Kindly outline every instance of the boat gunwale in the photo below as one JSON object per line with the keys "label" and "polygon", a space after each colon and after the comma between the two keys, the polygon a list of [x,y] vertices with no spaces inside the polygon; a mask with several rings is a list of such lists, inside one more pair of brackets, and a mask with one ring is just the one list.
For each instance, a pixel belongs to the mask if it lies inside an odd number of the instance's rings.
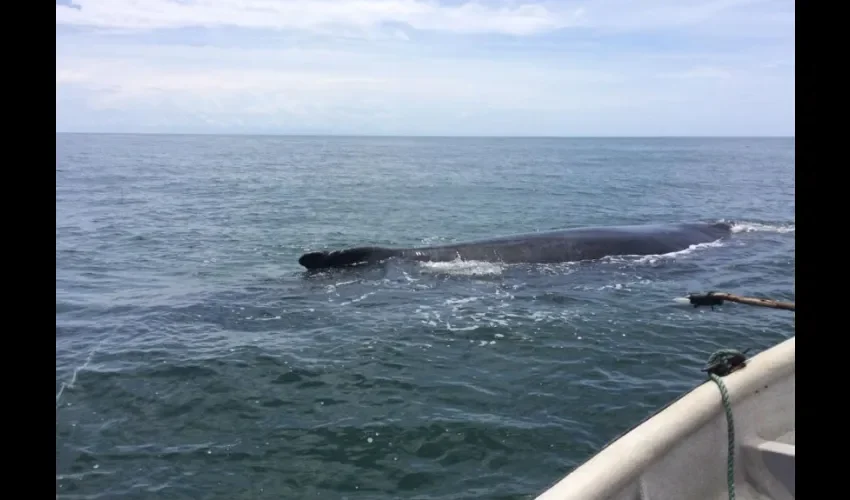
{"label": "boat gunwale", "polygon": [[[724,411],[720,393],[716,384],[709,379],[661,408],[639,423],[610,441],[592,456],[537,496],[537,500],[580,498],[584,500],[604,499],[614,496],[639,479],[643,472],[668,453],[685,438],[701,428]],[[732,405],[748,398],[767,384],[786,378],[795,372],[795,335],[747,360],[746,367],[723,377]],[[605,472],[604,481],[599,480],[601,471]]]}

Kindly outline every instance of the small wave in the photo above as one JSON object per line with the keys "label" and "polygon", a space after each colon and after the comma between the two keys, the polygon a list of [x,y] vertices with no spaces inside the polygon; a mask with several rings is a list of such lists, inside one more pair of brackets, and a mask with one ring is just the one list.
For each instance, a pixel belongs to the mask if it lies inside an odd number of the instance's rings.
{"label": "small wave", "polygon": [[685,256],[704,249],[721,247],[725,245],[725,242],[721,240],[716,240],[711,242],[690,245],[689,247],[682,250],[661,254],[639,255],[628,255],[605,257],[599,260],[600,262],[613,263],[622,263],[627,262],[641,264],[655,264],[661,259],[667,259]]}
{"label": "small wave", "polygon": [[445,305],[452,306],[461,306],[473,302],[479,301],[482,297],[467,297],[465,298],[449,298],[444,301]]}
{"label": "small wave", "polygon": [[455,259],[457,260],[446,262],[426,262],[420,263],[422,268],[432,272],[463,276],[500,275],[503,271],[503,266],[499,264],[491,262]]}
{"label": "small wave", "polygon": [[74,389],[79,373],[89,367],[94,357],[98,352],[106,341],[108,337],[104,337],[90,350],[86,358],[82,364],[74,368],[68,381],[60,383],[60,387],[56,394],[56,406],[59,407],[61,397],[66,389]]}
{"label": "small wave", "polygon": [[700,250],[711,248],[715,248],[724,246],[724,242],[721,240],[714,240],[716,241],[691,245],[685,249],[658,255],[648,255],[639,257],[636,261],[639,263],[655,263],[660,258],[674,258],[688,255]]}
{"label": "small wave", "polygon": [[782,224],[770,224],[755,222],[750,222],[739,221],[732,223],[732,233],[767,232],[780,233],[782,234],[795,232],[796,227],[794,223]]}
{"label": "small wave", "polygon": [[373,292],[368,292],[360,296],[353,299],[348,300],[341,303],[339,304],[342,306],[358,303],[373,295],[377,292],[371,291]]}
{"label": "small wave", "polygon": [[652,285],[654,281],[647,279],[641,279],[643,280],[621,283],[617,283],[602,285],[596,289],[600,290],[633,291],[635,287]]}
{"label": "small wave", "polygon": [[460,327],[451,325],[449,322],[446,322],[446,329],[451,332],[462,332],[473,331],[479,329],[481,325],[476,325],[464,326]]}

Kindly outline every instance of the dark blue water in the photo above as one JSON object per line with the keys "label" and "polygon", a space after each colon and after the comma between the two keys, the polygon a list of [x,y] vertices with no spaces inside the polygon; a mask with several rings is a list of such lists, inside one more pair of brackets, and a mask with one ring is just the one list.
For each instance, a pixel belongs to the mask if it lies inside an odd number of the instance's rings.
{"label": "dark blue water", "polygon": [[[703,362],[722,346],[760,351],[794,334],[790,313],[731,305],[716,311],[679,306],[672,300],[691,292],[715,290],[793,300],[795,264],[794,139],[452,139],[57,135],[56,190],[56,343],[57,493],[60,498],[144,498],[265,499],[526,498],[540,492],[614,437],[704,379]],[[363,244],[412,245],[576,226],[718,219],[738,221],[732,239],[668,255],[546,266],[476,263],[408,264],[306,277],[295,261],[306,250]]]}

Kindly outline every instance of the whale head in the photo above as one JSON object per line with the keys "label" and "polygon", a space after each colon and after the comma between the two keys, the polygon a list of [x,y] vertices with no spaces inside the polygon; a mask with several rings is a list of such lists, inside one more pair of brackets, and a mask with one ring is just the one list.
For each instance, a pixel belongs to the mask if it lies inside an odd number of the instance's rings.
{"label": "whale head", "polygon": [[327,267],[325,263],[327,258],[328,252],[312,252],[303,254],[298,260],[298,263],[302,266],[308,269],[319,269]]}
{"label": "whale head", "polygon": [[324,251],[306,253],[300,257],[298,261],[300,265],[310,270],[320,269],[349,267],[376,263],[380,261],[391,257],[397,254],[397,251],[389,249],[377,247],[357,247],[348,249],[328,252]]}

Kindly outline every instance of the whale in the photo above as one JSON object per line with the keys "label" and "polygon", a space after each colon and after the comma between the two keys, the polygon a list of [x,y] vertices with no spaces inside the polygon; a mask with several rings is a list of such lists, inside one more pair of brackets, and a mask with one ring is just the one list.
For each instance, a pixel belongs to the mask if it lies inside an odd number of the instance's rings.
{"label": "whale", "polygon": [[303,254],[298,260],[299,264],[308,270],[336,269],[377,264],[392,259],[420,262],[446,262],[458,260],[494,262],[509,264],[548,264],[594,260],[606,257],[633,255],[661,255],[683,250],[697,244],[713,242],[731,236],[732,224],[727,222],[684,222],[684,223],[587,227],[582,227],[513,235],[433,246],[398,248],[374,246],[361,246],[344,249],[314,251]]}

